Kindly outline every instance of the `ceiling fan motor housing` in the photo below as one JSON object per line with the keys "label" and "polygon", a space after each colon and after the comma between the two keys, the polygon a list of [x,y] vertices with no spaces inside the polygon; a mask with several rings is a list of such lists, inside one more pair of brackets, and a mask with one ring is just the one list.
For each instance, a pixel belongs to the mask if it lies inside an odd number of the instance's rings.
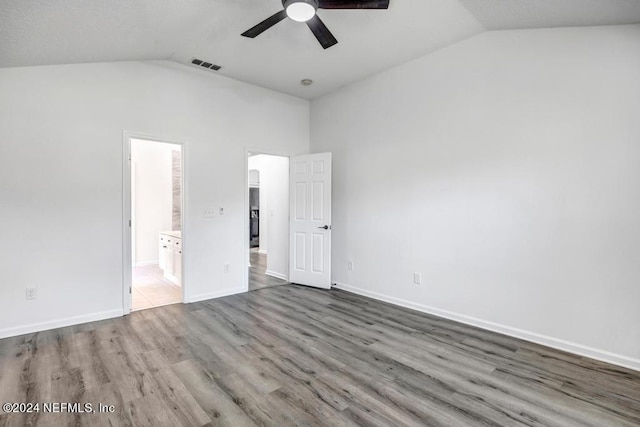
{"label": "ceiling fan motor housing", "polygon": [[315,10],[319,9],[318,8],[318,4],[317,0],[282,0],[283,6],[285,10],[286,10],[288,6],[294,3],[306,3],[314,7]]}

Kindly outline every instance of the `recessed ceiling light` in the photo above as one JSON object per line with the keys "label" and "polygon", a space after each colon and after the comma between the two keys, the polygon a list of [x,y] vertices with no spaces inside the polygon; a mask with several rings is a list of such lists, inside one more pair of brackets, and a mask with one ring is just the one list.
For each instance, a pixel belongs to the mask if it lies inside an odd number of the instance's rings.
{"label": "recessed ceiling light", "polygon": [[314,82],[310,79],[302,79],[301,82],[302,85],[305,86],[309,86]]}

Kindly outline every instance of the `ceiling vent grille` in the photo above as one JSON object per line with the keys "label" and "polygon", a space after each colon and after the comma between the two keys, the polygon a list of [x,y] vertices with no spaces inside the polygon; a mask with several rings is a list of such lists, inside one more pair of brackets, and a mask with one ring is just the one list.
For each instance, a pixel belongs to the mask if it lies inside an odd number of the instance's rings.
{"label": "ceiling vent grille", "polygon": [[220,70],[222,67],[219,65],[213,64],[210,62],[204,61],[196,58],[192,58],[191,60],[191,64],[208,69],[216,71]]}

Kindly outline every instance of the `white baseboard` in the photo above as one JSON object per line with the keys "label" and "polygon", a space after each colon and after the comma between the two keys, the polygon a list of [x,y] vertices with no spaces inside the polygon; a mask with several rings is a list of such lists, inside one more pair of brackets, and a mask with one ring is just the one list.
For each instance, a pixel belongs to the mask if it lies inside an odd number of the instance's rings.
{"label": "white baseboard", "polygon": [[0,329],[0,339],[26,334],[44,331],[57,328],[75,325],[85,323],[119,317],[124,315],[122,307],[118,309],[84,315],[76,316],[44,322],[35,323],[17,327]]}
{"label": "white baseboard", "polygon": [[270,270],[266,270],[265,273],[265,275],[271,276],[273,277],[287,281],[288,281],[288,278],[286,274],[284,274],[276,272]]}
{"label": "white baseboard", "polygon": [[506,335],[560,350],[613,364],[635,370],[640,371],[640,360],[571,342],[504,325],[420,304],[374,292],[341,283],[336,283],[336,288],[356,294],[422,312]]}
{"label": "white baseboard", "polygon": [[[76,316],[44,322],[35,323],[21,326],[0,329],[0,339],[26,334],[34,333],[48,330],[58,328],[113,318],[124,316],[124,312],[121,307],[120,309],[112,310],[84,315]],[[194,295],[184,302],[190,303],[242,293],[247,291],[246,287],[236,287],[222,290],[216,292]]]}
{"label": "white baseboard", "polygon": [[136,262],[135,265],[137,267],[147,266],[157,264],[159,264],[159,260],[149,260],[151,261],[146,261]]}
{"label": "white baseboard", "polygon": [[246,287],[236,287],[234,288],[229,288],[214,292],[208,293],[199,294],[190,296],[188,298],[185,302],[190,303],[223,297],[245,292],[247,291]]}
{"label": "white baseboard", "polygon": [[167,274],[167,270],[164,270],[164,272],[163,277],[167,280],[180,287],[182,287],[182,285],[181,278],[168,273]]}

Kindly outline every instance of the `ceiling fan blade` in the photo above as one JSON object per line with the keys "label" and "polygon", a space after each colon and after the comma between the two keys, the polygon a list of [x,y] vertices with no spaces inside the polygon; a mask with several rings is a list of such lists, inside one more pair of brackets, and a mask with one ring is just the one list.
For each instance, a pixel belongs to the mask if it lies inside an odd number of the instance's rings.
{"label": "ceiling fan blade", "polygon": [[389,0],[360,0],[362,1],[354,0],[318,0],[318,7],[324,9],[388,9],[389,5]]}
{"label": "ceiling fan blade", "polygon": [[281,10],[243,33],[240,35],[251,38],[254,38],[281,21],[287,17],[286,10]]}
{"label": "ceiling fan blade", "polygon": [[316,14],[314,17],[307,21],[307,24],[313,33],[324,49],[326,49],[338,43],[338,42],[333,35],[326,26],[320,19]]}

